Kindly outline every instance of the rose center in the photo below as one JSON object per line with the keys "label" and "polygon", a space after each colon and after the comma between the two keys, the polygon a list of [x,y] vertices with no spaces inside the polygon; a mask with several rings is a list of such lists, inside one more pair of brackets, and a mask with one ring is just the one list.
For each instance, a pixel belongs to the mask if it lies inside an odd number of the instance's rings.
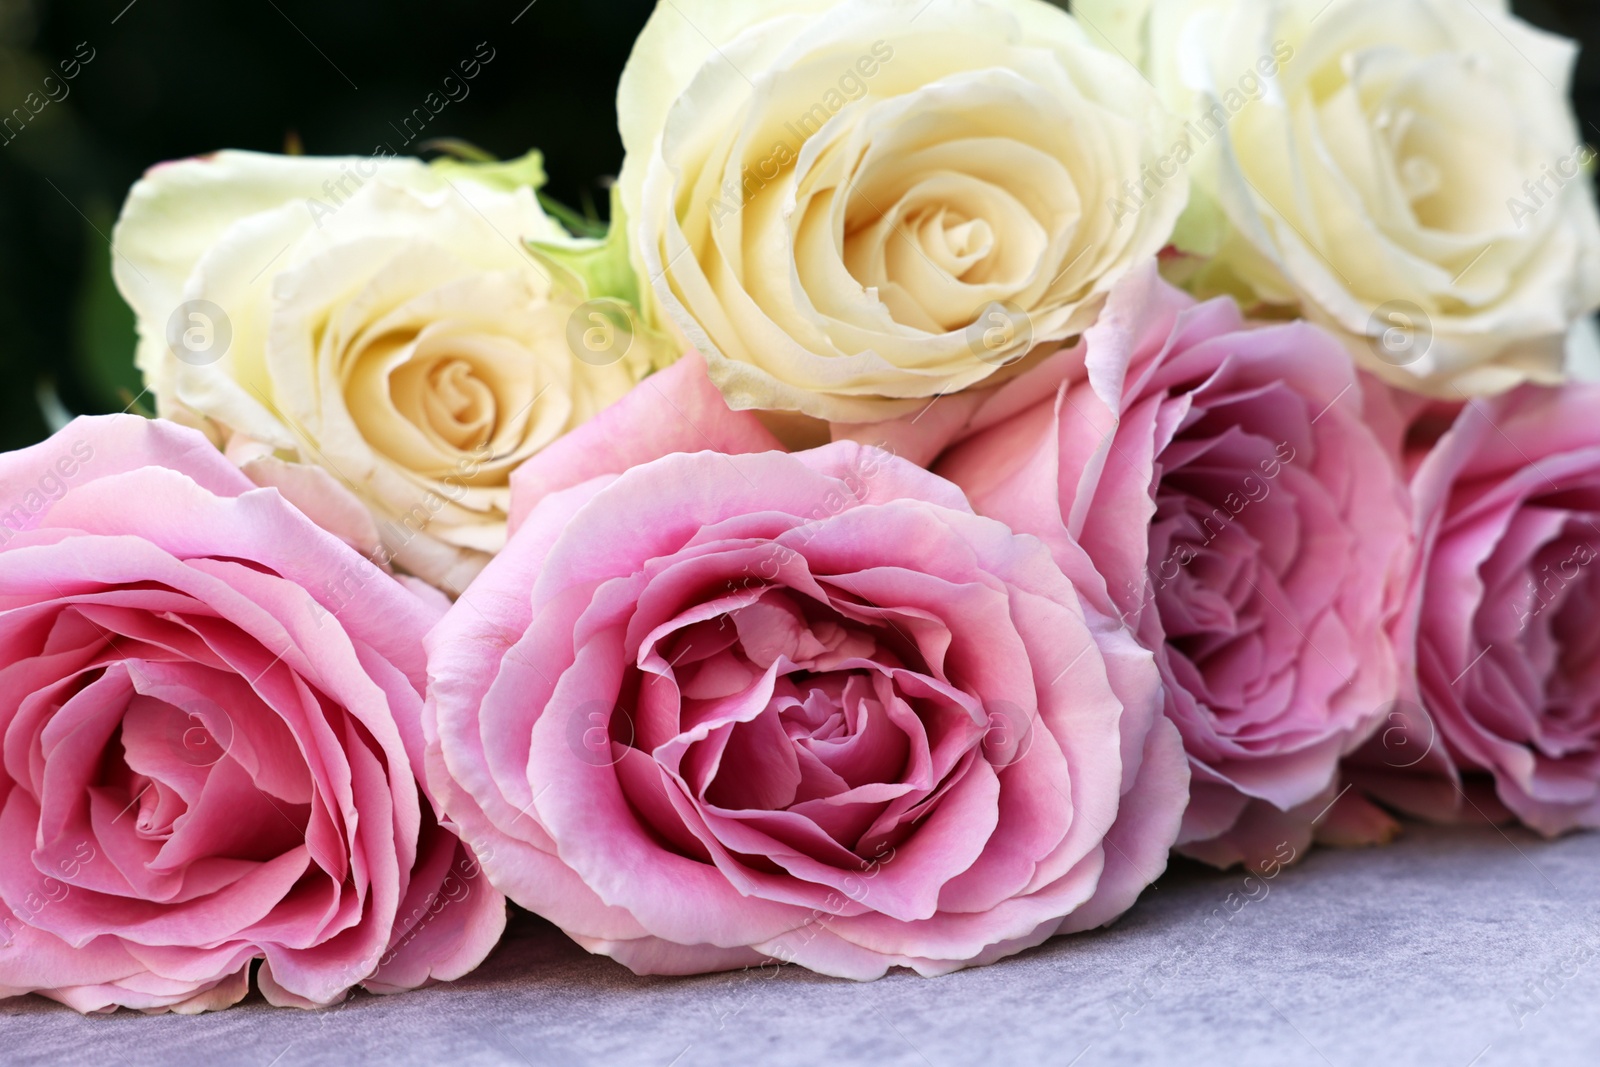
{"label": "rose center", "polygon": [[929,675],[932,669],[904,635],[857,614],[866,609],[857,601],[825,603],[773,586],[744,606],[684,628],[658,646],[682,701],[679,740],[662,748],[663,753],[683,744],[678,772],[696,796],[724,816],[785,836],[798,834],[823,852],[843,856],[899,838],[935,804],[948,777],[977,756],[985,725],[981,716],[953,696],[953,688]]}
{"label": "rose center", "polygon": [[1593,606],[1600,595],[1600,564],[1594,547],[1581,529],[1576,537],[1561,539],[1536,558],[1527,603],[1520,611],[1522,657],[1525,662],[1548,671],[1546,687],[1546,736],[1537,739],[1547,754],[1559,756],[1573,750],[1593,751],[1600,742],[1600,705],[1593,694],[1600,693],[1600,630],[1593,625]]}
{"label": "rose center", "polygon": [[921,217],[908,220],[931,259],[954,278],[963,279],[974,266],[986,258],[994,248],[994,233],[989,223],[982,219],[965,219],[958,213],[941,208],[923,213]]}
{"label": "rose center", "polygon": [[[1439,57],[1407,69],[1396,68],[1374,53],[1355,87],[1368,106],[1380,156],[1387,159],[1395,190],[1403,197],[1416,223],[1426,229],[1459,234],[1480,234],[1502,230],[1506,214],[1506,197],[1522,189],[1523,179],[1517,164],[1516,131],[1502,125],[1515,119],[1498,110],[1504,103],[1503,94],[1486,85],[1469,61],[1448,61]],[[1348,173],[1363,189],[1370,173],[1360,153],[1353,155]],[[1365,195],[1385,196],[1380,190]]]}
{"label": "rose center", "polygon": [[851,184],[843,217],[842,261],[849,274],[883,303],[897,322],[932,332],[956,331],[971,325],[978,312],[992,302],[1010,300],[1035,280],[1051,239],[1029,202],[1009,190],[1005,173],[993,173],[962,144],[946,144],[917,157],[931,169],[914,183],[905,182],[903,160],[892,166],[863,165],[861,178]]}
{"label": "rose center", "polygon": [[1238,632],[1240,614],[1249,601],[1248,569],[1251,538],[1240,528],[1243,510],[1235,511],[1225,504],[1172,493],[1160,501],[1151,545],[1159,553],[1151,558],[1154,587],[1169,643],[1202,664],[1218,642]]}
{"label": "rose center", "polygon": [[1286,578],[1280,571],[1294,563],[1298,533],[1282,471],[1291,461],[1266,438],[1233,429],[1214,436],[1217,427],[1202,420],[1167,446],[1149,538],[1149,580],[1160,627],[1175,668],[1220,724],[1257,722],[1266,707],[1277,706],[1292,687],[1293,649],[1274,639]]}
{"label": "rose center", "polygon": [[1443,183],[1442,173],[1437,165],[1431,160],[1421,155],[1414,155],[1401,161],[1399,169],[1400,181],[1408,199],[1414,203],[1431,197],[1441,190]]}
{"label": "rose center", "polygon": [[422,394],[422,428],[463,452],[479,449],[490,441],[496,428],[497,407],[493,390],[477,374],[472,364],[462,358],[446,357],[433,362],[426,372],[426,388]]}

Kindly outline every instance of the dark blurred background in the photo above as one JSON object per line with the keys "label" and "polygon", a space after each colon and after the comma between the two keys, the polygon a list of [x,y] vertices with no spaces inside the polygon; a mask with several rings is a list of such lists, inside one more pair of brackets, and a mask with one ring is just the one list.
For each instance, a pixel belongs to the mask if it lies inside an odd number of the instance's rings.
{"label": "dark blurred background", "polygon": [[[615,81],[653,0],[387,0],[383,4],[354,0],[0,0],[0,115],[8,115],[32,93],[49,101],[23,128],[0,131],[0,448],[14,448],[46,436],[51,416],[122,410],[142,389],[132,365],[133,323],[110,282],[108,236],[127,187],[151,164],[228,146],[278,152],[295,139],[307,154],[365,154],[383,140],[400,147],[392,125],[421,104],[461,60],[495,51],[463,99],[446,105],[424,135],[459,137],[505,159],[534,146],[545,151],[550,194],[567,204],[605,203],[604,185],[622,159],[614,112]],[[1600,5],[1594,0],[1525,0],[1512,6],[1530,22],[1599,46]],[[1586,136],[1600,142],[1600,46],[1580,61],[1575,93]],[[80,62],[71,82],[59,79],[62,61]]]}

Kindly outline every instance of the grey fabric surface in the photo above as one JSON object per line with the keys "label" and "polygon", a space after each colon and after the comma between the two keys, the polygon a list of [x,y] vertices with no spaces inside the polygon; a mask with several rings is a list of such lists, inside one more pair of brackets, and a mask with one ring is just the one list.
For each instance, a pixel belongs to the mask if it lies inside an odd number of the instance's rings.
{"label": "grey fabric surface", "polygon": [[452,985],[391,997],[358,996],[343,1006],[315,1013],[271,1009],[255,998],[230,1011],[197,1017],[117,1015],[87,1019],[36,997],[0,1003],[0,1060],[8,1064],[254,1064],[445,1063],[474,1065],[862,1063],[930,1067],[972,1063],[1326,1065],[1428,1064],[1443,1067],[1600,1063],[1600,834],[1544,842],[1522,831],[1413,826],[1389,849],[1319,850],[1266,883],[1179,862],[1113,929],[1056,941],[996,965],[932,980],[897,973],[870,985],[826,979],[791,968],[680,979],[640,979],[606,959],[589,956],[540,921],[519,915],[507,940],[478,972]]}

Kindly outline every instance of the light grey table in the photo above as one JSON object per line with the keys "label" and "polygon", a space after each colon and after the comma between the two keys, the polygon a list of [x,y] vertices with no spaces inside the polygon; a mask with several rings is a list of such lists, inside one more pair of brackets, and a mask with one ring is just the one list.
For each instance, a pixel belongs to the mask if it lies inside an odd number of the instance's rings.
{"label": "light grey table", "polygon": [[0,1063],[140,1065],[419,1063],[544,1065],[862,1064],[934,1067],[963,1064],[1174,1064],[1495,1067],[1507,1064],[1600,1064],[1600,834],[1546,842],[1519,831],[1411,826],[1395,845],[1379,850],[1319,850],[1266,884],[1180,862],[1113,929],[1054,942],[996,965],[929,981],[900,973],[867,985],[827,979],[788,967],[771,979],[754,972],[683,979],[640,979],[606,959],[589,956],[540,921],[520,915],[503,945],[478,972],[453,985],[392,997],[360,996],[319,1014],[273,1009],[254,999],[226,1012],[197,1017],[81,1016],[34,997],[0,1003]]}

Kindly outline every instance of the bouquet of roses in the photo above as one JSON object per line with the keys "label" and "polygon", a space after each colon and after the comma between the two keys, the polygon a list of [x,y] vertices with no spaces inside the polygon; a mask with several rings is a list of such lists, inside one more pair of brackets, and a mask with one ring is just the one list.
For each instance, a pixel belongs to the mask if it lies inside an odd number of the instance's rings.
{"label": "bouquet of roses", "polygon": [[784,963],[863,980],[899,966],[937,975],[1114,921],[1163,870],[1170,852],[1269,875],[1313,842],[1386,842],[1396,815],[1520,821],[1547,835],[1600,824],[1600,388],[1579,383],[1599,362],[1600,238],[1586,147],[1564,99],[1575,50],[1486,0],[1080,0],[1072,15],[1037,0],[670,0],[645,25],[617,91],[625,154],[604,236],[573,236],[541,192],[541,158],[281,157],[234,151],[154,167],[131,191],[115,233],[115,280],[139,319],[137,361],[160,417],[87,417],[0,462],[0,995],[38,992],[80,1009],[205,1010],[247,995],[302,1008],[463,976],[502,935],[508,899],[640,973],[687,973]]}

